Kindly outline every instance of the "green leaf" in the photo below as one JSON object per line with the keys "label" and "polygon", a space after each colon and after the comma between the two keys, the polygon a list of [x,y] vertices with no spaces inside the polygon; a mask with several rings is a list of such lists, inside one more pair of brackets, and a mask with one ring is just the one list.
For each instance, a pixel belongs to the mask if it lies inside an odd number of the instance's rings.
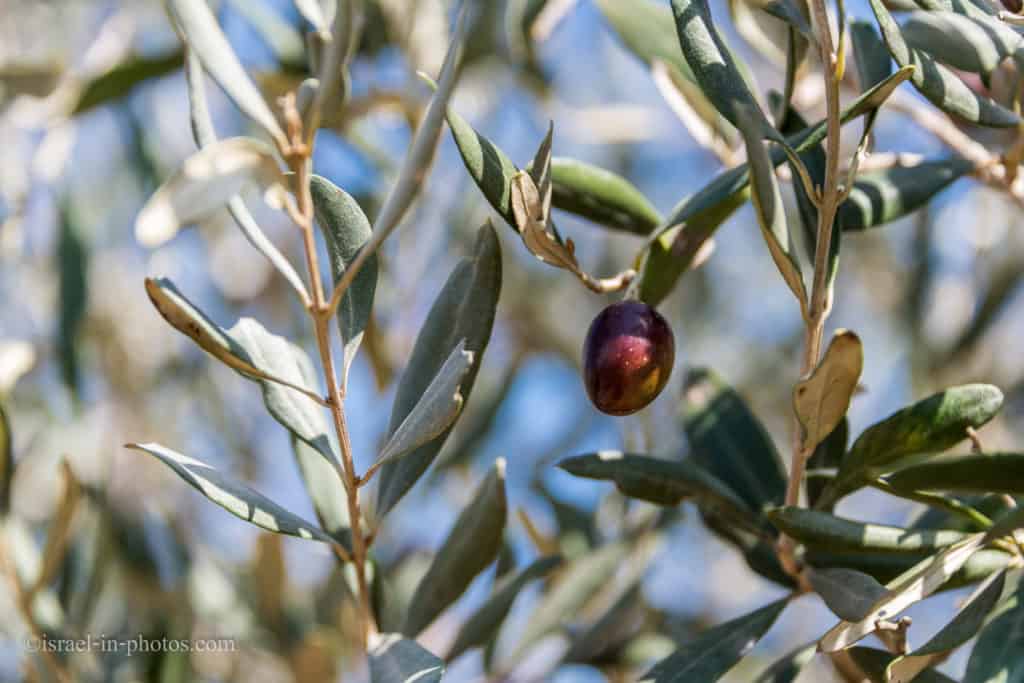
{"label": "green leaf", "polygon": [[800,265],[790,235],[781,195],[770,158],[762,140],[764,127],[763,112],[758,118],[752,109],[742,104],[736,104],[736,121],[744,137],[751,174],[753,204],[761,231],[776,266],[804,311],[809,303]]}
{"label": "green leaf", "polygon": [[130,93],[132,89],[148,80],[159,78],[174,72],[182,67],[184,56],[181,50],[155,56],[134,55],[85,84],[79,95],[72,112],[73,117],[99,106],[116,101]]}
{"label": "green leaf", "polygon": [[1024,493],[1024,453],[972,453],[941,455],[901,469],[887,476],[887,480],[894,488],[905,491],[920,490],[977,493]]}
{"label": "green leaf", "polygon": [[547,575],[564,562],[560,556],[549,556],[538,559],[518,572],[506,576],[496,583],[490,595],[480,607],[464,622],[447,656],[447,661],[452,661],[469,649],[485,645],[497,635],[516,598],[528,584]]}
{"label": "green leaf", "polygon": [[87,313],[89,294],[87,273],[89,262],[89,244],[84,240],[72,207],[64,205],[60,211],[60,229],[56,252],[59,292],[59,316],[55,344],[60,362],[61,376],[66,387],[77,397],[79,387],[79,332]]}
{"label": "green leaf", "polygon": [[689,65],[679,49],[679,40],[672,13],[668,8],[647,0],[633,0],[626,4],[619,0],[597,0],[596,4],[625,47],[649,67],[653,67],[655,63],[662,63],[670,70],[673,82],[680,90],[686,100],[702,120],[712,128],[718,136],[726,140],[732,140],[735,136],[735,130],[715,108],[699,86]]}
{"label": "green leaf", "polygon": [[703,468],[688,461],[673,461],[642,455],[625,454],[618,451],[602,451],[595,453],[576,456],[560,461],[557,466],[574,475],[591,479],[614,481],[617,487],[624,495],[664,506],[673,506],[688,498],[694,498],[698,503],[727,514],[734,520],[749,520],[751,512],[746,503],[718,479]]}
{"label": "green leaf", "polygon": [[274,503],[258,492],[222,474],[212,467],[154,443],[142,444],[127,444],[125,447],[150,454],[168,466],[185,481],[215,503],[240,518],[264,529],[278,533],[334,544],[334,540],[320,529]]}
{"label": "green leaf", "polygon": [[570,212],[611,228],[639,235],[648,235],[662,220],[661,215],[645,196],[629,181],[610,171],[571,158],[553,157],[551,161],[552,203],[555,208]]}
{"label": "green leaf", "polygon": [[818,648],[824,652],[833,652],[845,649],[875,631],[880,620],[891,619],[913,604],[929,596],[950,579],[988,540],[983,532],[968,537],[919,563],[889,584],[887,594],[872,606],[868,614],[858,621],[841,621],[821,638]]}
{"label": "green leaf", "polygon": [[253,82],[245,71],[228,42],[206,0],[164,0],[187,46],[194,50],[206,70],[242,111],[261,126],[279,143],[285,143],[286,137],[277,120]]}
{"label": "green leaf", "polygon": [[[670,291],[705,243],[733,210],[744,203],[749,181],[749,169],[746,163],[720,174],[700,191],[678,203],[655,232],[657,237],[652,241],[649,254],[640,267],[640,296],[648,304],[657,305]],[[843,124],[879,108],[898,85],[909,78],[913,69],[909,67],[899,70],[884,81],[867,90],[841,111],[840,119]],[[827,124],[820,122],[787,139],[786,143],[798,154],[820,144],[825,137]],[[785,151],[777,147],[771,150],[771,163],[777,166],[787,159]]]}
{"label": "green leaf", "polygon": [[245,137],[235,137],[216,142],[198,151],[184,161],[180,169],[175,173],[149,198],[136,219],[135,228],[136,237],[145,247],[157,247],[173,238],[181,227],[202,220],[225,205],[247,187],[254,185],[264,191],[265,198],[271,203],[276,204],[284,190],[286,179],[279,167],[272,148],[262,141]]}
{"label": "green leaf", "polygon": [[[885,681],[886,670],[896,656],[879,649],[858,646],[849,649],[849,653],[859,668],[874,681]],[[954,679],[932,669],[927,669],[913,679],[915,683],[957,683]]]}
{"label": "green leaf", "polygon": [[837,499],[863,481],[868,469],[883,472],[886,467],[905,457],[918,454],[942,452],[966,439],[968,427],[977,429],[985,424],[999,412],[1003,402],[1003,394],[997,387],[984,384],[973,384],[949,388],[898,411],[884,420],[869,427],[855,441],[830,492],[831,500]]}
{"label": "green leaf", "polygon": [[695,639],[684,644],[671,655],[657,664],[640,678],[645,683],[682,683],[692,681],[716,681],[748,653],[770,628],[788,603],[787,597],[757,610],[708,630]]}
{"label": "green leaf", "polygon": [[813,658],[816,653],[816,644],[812,643],[809,645],[801,647],[791,652],[779,659],[758,676],[753,683],[792,683],[799,677],[802,670]]}
{"label": "green leaf", "polygon": [[967,535],[961,532],[950,530],[914,530],[901,527],[859,522],[839,517],[825,512],[791,506],[768,510],[768,517],[779,530],[810,547],[838,552],[893,553],[911,553],[930,552],[961,542]]}
{"label": "green leaf", "polygon": [[397,459],[435,438],[451,426],[457,417],[463,405],[463,396],[459,393],[461,383],[473,365],[473,353],[465,351],[465,340],[461,339],[413,409],[389,439],[383,448],[377,462],[382,463]]}
{"label": "green leaf", "polygon": [[959,647],[979,633],[988,615],[993,609],[1003,593],[1005,582],[1005,571],[994,574],[979,587],[951,621],[922,646],[890,663],[886,671],[888,679],[896,683],[915,680],[915,676],[930,665],[939,661],[953,650]]}
{"label": "green leaf", "polygon": [[505,460],[500,458],[474,494],[469,505],[460,514],[447,538],[435,555],[429,568],[418,585],[408,609],[402,631],[406,635],[414,637],[430,624],[443,611],[462,595],[474,578],[496,559],[502,547],[507,514],[505,487]]}
{"label": "green leaf", "polygon": [[285,338],[271,334],[256,320],[244,317],[230,329],[225,330],[214,323],[180,293],[171,281],[166,279],[147,279],[145,284],[147,293],[160,314],[176,329],[191,338],[203,349],[247,379],[260,382],[266,407],[273,417],[295,435],[318,451],[330,462],[337,460],[328,436],[327,425],[322,409],[311,397],[316,395],[308,384],[304,367],[309,368],[309,362],[304,353]]}
{"label": "green leaf", "polygon": [[[331,265],[333,280],[336,284],[362,248],[370,241],[372,234],[370,223],[354,198],[321,176],[313,175],[310,184],[316,219],[324,236]],[[344,347],[343,375],[347,377],[348,371],[361,343],[364,332],[370,320],[378,276],[378,257],[374,254],[367,259],[341,299],[338,308],[338,324]]]}
{"label": "green leaf", "polygon": [[600,547],[573,560],[561,571],[555,584],[546,592],[532,612],[510,661],[519,662],[532,646],[547,635],[578,617],[579,611],[601,590],[606,586],[634,549],[632,544],[620,542]]}
{"label": "green leaf", "polygon": [[786,476],[782,461],[766,429],[751,412],[741,397],[710,369],[694,369],[687,375],[682,400],[682,421],[695,461],[737,493],[750,509],[757,511],[781,504],[785,496]]}
{"label": "green leaf", "polygon": [[991,619],[981,632],[968,661],[964,683],[1006,683],[1020,681],[1024,675],[1024,658],[1020,654],[1024,649],[1024,581],[1019,581],[1015,591],[998,606]]}
{"label": "green leaf", "polygon": [[[248,209],[244,199],[239,194],[228,199],[227,204],[228,211],[249,243],[267,259],[288,282],[304,302],[310,299],[302,279],[288,260],[265,235]],[[198,148],[201,149],[217,143],[217,136],[206,98],[205,79],[201,63],[193,50],[187,48],[185,58],[185,72],[189,95],[190,119],[194,139]]]}
{"label": "green leaf", "polygon": [[997,127],[1012,127],[1021,123],[1018,116],[989,98],[979,95],[973,91],[948,68],[940,64],[927,54],[907,45],[899,26],[880,0],[869,0],[885,42],[899,67],[915,66],[911,81],[920,93],[945,112],[978,125]]}
{"label": "green leaf", "polygon": [[[465,350],[473,354],[474,363],[459,386],[464,400],[468,399],[490,336],[501,286],[501,259],[499,242],[492,226],[488,223],[480,229],[472,257],[464,260],[454,269],[434,303],[417,338],[407,367],[399,381],[388,430],[390,437],[412,411],[427,388],[460,340],[465,340]],[[434,439],[397,461],[384,465],[380,470],[376,510],[379,519],[394,507],[426,470],[437,455],[450,431],[450,427]]]}
{"label": "green leaf", "polygon": [[850,195],[838,210],[839,219],[844,231],[858,231],[882,225],[901,218],[924,205],[958,179],[972,172],[975,165],[964,159],[955,157],[950,159],[927,161],[910,166],[898,166],[859,174]]}
{"label": "green leaf", "polygon": [[439,683],[442,679],[445,669],[444,662],[412,640],[403,637],[398,633],[372,635],[368,654],[371,683]]}
{"label": "green leaf", "polygon": [[467,170],[488,201],[510,226],[516,227],[516,220],[511,208],[511,184],[513,178],[519,170],[503,151],[475,129],[449,105],[447,109],[447,119],[454,139]]}
{"label": "green leaf", "polygon": [[892,59],[874,24],[865,20],[855,20],[850,23],[849,30],[854,53],[855,61],[861,88],[866,89],[889,78],[892,72]]}
{"label": "green leaf", "polygon": [[784,570],[779,562],[772,535],[763,528],[753,531],[739,527],[709,509],[705,508],[700,510],[702,520],[709,530],[733,546],[741,553],[749,568],[756,573],[773,582],[787,588],[792,589],[796,587],[792,577]]}
{"label": "green leaf", "polygon": [[863,366],[863,348],[859,337],[850,330],[837,330],[822,359],[809,376],[797,383],[794,389],[794,411],[804,431],[804,448],[815,448],[830,435],[845,417],[852,397],[857,387]]}
{"label": "green leaf", "polygon": [[11,487],[15,469],[15,463],[13,447],[13,438],[9,419],[1,401],[0,404],[0,521],[8,514],[10,507]]}
{"label": "green leaf", "polygon": [[672,6],[682,51],[697,83],[705,95],[728,121],[742,130],[741,110],[749,109],[753,130],[763,138],[772,128],[747,85],[747,81],[735,58],[717,31],[706,0],[672,0]]}
{"label": "green leaf", "polygon": [[988,76],[1006,57],[1013,57],[1022,46],[1024,39],[1011,28],[999,21],[993,21],[988,18],[978,19],[949,11],[914,11],[909,14],[901,29],[904,38],[910,47],[930,54],[941,62],[959,70]]}
{"label": "green leaf", "polygon": [[869,612],[872,606],[885,595],[887,589],[872,576],[852,569],[837,568],[821,570],[810,570],[808,574],[811,585],[834,614],[842,619],[853,621],[861,619]]}
{"label": "green leaf", "polygon": [[813,508],[818,507],[818,502],[826,486],[834,479],[834,475],[830,477],[810,476],[814,470],[839,468],[846,453],[849,434],[849,425],[848,420],[844,418],[834,430],[817,447],[807,463],[808,475],[805,480],[805,485],[809,506]]}
{"label": "green leaf", "polygon": [[[924,554],[862,553],[837,553],[809,548],[805,556],[806,563],[815,568],[849,568],[868,574],[883,583],[891,582],[928,556]],[[974,584],[1006,568],[1013,560],[1013,556],[1000,550],[984,550],[977,551],[938,591],[950,590]]]}

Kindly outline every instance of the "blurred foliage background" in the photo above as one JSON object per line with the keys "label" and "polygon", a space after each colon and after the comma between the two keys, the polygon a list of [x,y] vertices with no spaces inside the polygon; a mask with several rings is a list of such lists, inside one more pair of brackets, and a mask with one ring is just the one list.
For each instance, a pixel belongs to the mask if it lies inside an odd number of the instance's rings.
{"label": "blurred foliage background", "polygon": [[[221,324],[247,314],[312,348],[304,313],[280,278],[246,242],[225,212],[152,252],[136,244],[130,227],[144,199],[193,150],[181,48],[158,1],[4,0],[0,6],[0,389],[18,461],[6,537],[16,564],[30,566],[44,556],[47,533],[69,495],[59,464],[66,458],[80,487],[59,576],[39,602],[38,621],[80,633],[236,639],[236,652],[128,657],[95,652],[76,655],[76,669],[97,680],[359,680],[343,647],[354,616],[343,576],[326,546],[263,534],[208,504],[159,466],[121,447],[127,441],[154,439],[246,477],[254,487],[308,518],[313,516],[283,430],[266,415],[254,388],[167,327],[145,298],[143,277],[164,274],[189,285],[189,294]],[[507,457],[510,506],[525,513],[510,525],[511,552],[524,563],[548,542],[570,555],[618,530],[645,506],[549,466],[554,458],[597,449],[683,453],[687,447],[677,420],[679,391],[687,366],[711,365],[742,392],[783,449],[789,441],[790,392],[799,365],[800,315],[764,250],[752,211],[746,206],[722,226],[709,262],[687,274],[660,309],[674,325],[679,359],[670,386],[651,408],[625,420],[602,416],[588,403],[579,375],[579,349],[592,316],[610,300],[582,289],[573,277],[539,263],[502,227],[505,283],[492,342],[474,396],[435,468],[395,511],[374,547],[378,562],[398,591],[410,591],[477,481],[498,456]],[[850,411],[852,433],[937,388],[969,381],[991,382],[1006,390],[1008,409],[983,433],[987,448],[1008,447],[1022,438],[1024,240],[1012,202],[967,178],[910,218],[845,240],[832,325],[856,329],[865,347],[864,386]],[[622,47],[593,1],[568,2],[561,22],[537,29],[535,1],[494,0],[478,18],[454,101],[457,110],[523,165],[553,120],[555,153],[597,163],[628,177],[664,212],[723,168],[717,155],[696,142],[662,99],[647,67]],[[624,676],[624,662],[648,662],[672,649],[672,641],[782,595],[684,508],[681,520],[648,554],[634,553],[579,614],[575,629],[585,628],[618,604],[614,628],[600,648],[564,660],[570,637],[549,637],[516,667],[513,680],[599,681]],[[393,389],[426,311],[455,261],[469,250],[476,226],[493,213],[469,178],[447,132],[420,199],[384,252],[374,322],[349,381],[348,414],[359,470],[369,466],[386,428]],[[437,73],[447,43],[452,7],[440,0],[374,0],[353,70],[353,98],[317,137],[315,169],[358,198],[371,219],[405,152],[412,126],[430,94],[414,72]],[[295,86],[304,67],[299,16],[287,0],[222,0],[216,11],[233,45],[269,95]],[[589,271],[607,275],[630,266],[644,239],[557,216]],[[817,599],[802,601],[755,651],[765,659],[819,635],[833,620]],[[876,130],[878,151],[938,156],[944,147],[900,113],[884,109]],[[19,679],[26,635],[6,580],[0,588],[0,680]],[[847,517],[904,523],[914,511],[910,504],[866,490],[842,502],[839,512]],[[420,640],[441,653],[493,580],[491,570]],[[261,226],[295,263],[301,263],[298,234],[284,215],[250,201]],[[724,22],[722,27],[767,86],[781,87],[778,55],[757,51]],[[213,86],[210,101],[221,136],[242,134],[247,124]],[[496,651],[525,628],[538,588],[534,586],[516,603]],[[481,680],[481,654],[474,650],[450,666],[450,680]],[[922,624],[964,596],[955,590],[909,613]],[[822,116],[821,92],[810,82],[796,96],[807,118]],[[825,665],[809,667],[800,680],[817,682],[831,676]],[[959,655],[942,666],[955,675],[965,664]]]}

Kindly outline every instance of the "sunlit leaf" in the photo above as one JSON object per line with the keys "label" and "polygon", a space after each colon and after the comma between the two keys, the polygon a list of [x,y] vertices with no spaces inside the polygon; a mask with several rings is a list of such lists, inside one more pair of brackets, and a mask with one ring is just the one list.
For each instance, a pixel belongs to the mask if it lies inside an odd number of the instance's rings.
{"label": "sunlit leaf", "polygon": [[[468,399],[490,337],[501,286],[501,259],[498,238],[489,222],[480,230],[472,256],[464,260],[454,269],[434,303],[418,336],[408,364],[399,382],[387,433],[393,434],[410,413],[460,340],[465,340],[465,350],[473,354],[474,362],[459,388],[464,401]],[[379,518],[391,510],[426,470],[437,455],[450,431],[451,426],[434,439],[397,461],[385,465],[380,469],[376,511]]]}
{"label": "sunlit leaf", "polygon": [[894,488],[905,491],[926,490],[974,493],[1024,493],[1024,453],[996,453],[949,454],[938,456],[900,469],[885,478]]}
{"label": "sunlit leaf", "polygon": [[[326,243],[334,282],[338,281],[359,252],[372,238],[370,223],[354,198],[323,177],[314,175],[311,179],[310,186],[317,222],[320,227]],[[338,324],[344,347],[344,365],[343,372],[346,377],[358,350],[371,316],[378,275],[378,257],[374,254],[368,258],[355,278],[345,291],[337,310]]]}
{"label": "sunlit leaf", "polygon": [[450,662],[469,649],[484,645],[497,635],[516,598],[528,584],[547,575],[562,563],[562,558],[558,556],[550,556],[540,558],[517,572],[505,576],[497,582],[488,598],[463,624],[446,658]]}
{"label": "sunlit leaf", "polygon": [[890,583],[888,593],[871,607],[867,615],[863,619],[853,622],[841,621],[819,640],[819,648],[824,652],[832,652],[845,649],[875,631],[880,620],[893,619],[909,606],[931,595],[962,567],[966,561],[987,542],[986,534],[977,533],[947,548],[940,553],[923,561]]}
{"label": "sunlit leaf", "polygon": [[447,108],[447,119],[454,139],[467,170],[488,201],[510,226],[516,226],[515,218],[512,212],[510,200],[512,179],[519,170],[503,151],[487,138],[478,132],[451,107]]}
{"label": "sunlit leaf", "polygon": [[822,359],[809,376],[797,383],[794,389],[794,411],[804,430],[804,447],[808,449],[814,448],[829,436],[844,418],[859,381],[863,365],[863,349],[860,339],[854,332],[847,330],[837,330]]}
{"label": "sunlit leaf", "polygon": [[135,55],[85,84],[72,111],[72,115],[79,115],[96,107],[114,102],[130,93],[132,89],[146,81],[164,76],[174,72],[183,66],[183,52],[179,50],[169,53],[155,56]]}
{"label": "sunlit leaf", "polygon": [[918,91],[943,111],[970,122],[985,126],[1004,127],[1016,126],[1020,121],[1017,115],[990,99],[974,92],[948,68],[940,64],[927,54],[907,45],[899,26],[880,0],[869,0],[882,33],[883,38],[896,62],[900,67],[915,66],[911,80]]}
{"label": "sunlit leaf", "polygon": [[870,611],[871,607],[885,595],[886,591],[885,587],[870,575],[851,569],[836,568],[832,569],[816,570],[812,569],[807,572],[812,586],[832,612],[842,619],[853,621],[861,619]]}
{"label": "sunlit leaf", "polygon": [[984,21],[949,11],[912,11],[901,26],[904,39],[910,47],[930,54],[939,61],[958,70],[986,75],[995,70],[1003,59],[1014,56],[1024,43],[1024,38],[1008,26],[997,20]]}
{"label": "sunlit leaf", "polygon": [[[866,647],[853,647],[849,651],[852,658],[859,668],[874,681],[885,681],[886,669],[895,660],[895,655],[885,651]],[[932,669],[927,669],[914,678],[914,683],[957,683],[954,679]]]}
{"label": "sunlit leaf", "polygon": [[318,528],[279,506],[254,490],[227,477],[210,466],[154,443],[142,444],[127,444],[129,448],[150,454],[168,466],[179,476],[211,500],[239,518],[270,531],[330,543],[335,543],[330,537]]}
{"label": "sunlit leaf", "polygon": [[228,138],[204,148],[185,160],[180,170],[170,177],[147,202],[136,220],[135,231],[137,239],[146,247],[157,247],[174,237],[182,226],[198,221],[225,205],[243,190],[252,185],[262,188],[273,202],[274,193],[283,190],[284,177],[270,147],[264,143],[251,138]]}
{"label": "sunlit leaf", "polygon": [[474,578],[495,560],[502,547],[507,514],[505,487],[505,460],[499,458],[485,479],[474,493],[469,504],[460,514],[447,538],[435,555],[429,568],[417,587],[407,612],[402,632],[411,637],[416,636],[443,611],[462,595]]}
{"label": "sunlit leaf", "polygon": [[867,552],[916,553],[932,551],[961,542],[967,535],[959,531],[947,530],[912,530],[901,527],[859,522],[836,516],[825,512],[791,506],[769,510],[768,515],[774,525],[781,531],[810,547],[838,552]]}
{"label": "sunlit leaf", "polygon": [[552,205],[556,208],[570,212],[611,228],[639,235],[648,235],[661,221],[661,215],[638,189],[626,179],[605,169],[574,159],[553,156],[551,161]]}
{"label": "sunlit leaf", "polygon": [[279,143],[285,143],[286,137],[276,118],[252,81],[241,65],[236,55],[228,42],[206,0],[165,0],[166,5],[182,35],[184,42],[197,54],[206,70],[244,113],[260,125]]}
{"label": "sunlit leaf", "polygon": [[657,664],[639,679],[646,683],[682,683],[692,681],[716,681],[745,656],[771,627],[788,603],[788,599],[782,599],[757,610],[715,627],[701,634],[694,639],[683,644],[671,655]]}
{"label": "sunlit leaf", "polygon": [[413,640],[405,638],[398,633],[372,635],[368,653],[371,683],[439,683],[442,679],[445,669],[444,662],[419,645]]}

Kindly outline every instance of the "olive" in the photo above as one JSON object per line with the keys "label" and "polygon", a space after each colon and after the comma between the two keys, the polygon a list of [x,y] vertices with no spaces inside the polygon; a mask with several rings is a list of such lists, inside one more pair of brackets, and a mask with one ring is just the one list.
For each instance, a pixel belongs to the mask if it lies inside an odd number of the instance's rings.
{"label": "olive", "polygon": [[666,385],[673,367],[675,353],[674,336],[666,320],[652,307],[639,301],[628,300],[609,305],[596,316],[589,329],[583,348],[584,382],[591,401],[602,412],[613,415],[626,415],[638,411],[653,401]]}

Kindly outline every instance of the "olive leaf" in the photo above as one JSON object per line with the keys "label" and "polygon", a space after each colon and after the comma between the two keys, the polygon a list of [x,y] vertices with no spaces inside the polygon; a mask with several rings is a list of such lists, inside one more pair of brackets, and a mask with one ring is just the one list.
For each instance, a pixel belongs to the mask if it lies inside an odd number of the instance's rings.
{"label": "olive leaf", "polygon": [[0,402],[0,521],[7,516],[10,506],[11,486],[15,469],[15,463],[13,448],[13,439],[10,422],[2,402]]}
{"label": "olive leaf", "polygon": [[556,208],[571,212],[608,227],[639,235],[647,235],[660,224],[662,217],[649,201],[632,183],[611,171],[571,158],[552,157],[551,161],[552,205]]}
{"label": "olive leaf", "polygon": [[[372,234],[369,221],[356,201],[349,194],[321,176],[313,175],[310,181],[310,189],[314,205],[315,217],[324,237],[331,266],[333,281],[337,283],[354,260],[361,249],[370,241]],[[347,377],[351,365],[357,353],[367,326],[371,317],[378,276],[378,257],[375,253],[367,259],[341,299],[337,310],[339,330],[342,338],[344,351],[343,376]]]}
{"label": "olive leaf", "polygon": [[797,383],[794,389],[794,410],[804,431],[803,448],[809,451],[825,440],[844,418],[857,387],[863,367],[863,349],[860,339],[854,332],[847,330],[837,330],[822,359],[809,376]]}
{"label": "olive leaf", "polygon": [[154,443],[141,444],[126,444],[127,448],[144,452],[155,457],[173,470],[176,474],[211,500],[234,515],[264,529],[278,533],[334,544],[335,540],[318,528],[279,506],[251,488],[229,478],[210,466]]}
{"label": "olive leaf", "polygon": [[857,438],[844,461],[836,480],[825,494],[826,499],[835,500],[856,487],[873,471],[884,472],[886,467],[907,456],[944,451],[967,438],[967,428],[980,428],[994,417],[1002,407],[1003,394],[997,387],[984,384],[973,384],[949,388],[898,411],[884,420],[869,427]]}
{"label": "olive leaf", "polygon": [[[473,355],[474,362],[459,387],[464,401],[468,399],[490,337],[501,287],[501,264],[500,243],[489,221],[481,228],[471,257],[464,260],[453,270],[430,310],[417,338],[408,364],[399,382],[387,431],[390,438],[413,410],[460,340],[465,340],[465,350]],[[379,519],[394,507],[432,463],[451,430],[451,426],[436,437],[398,460],[385,464],[380,470],[375,512]]]}
{"label": "olive leaf", "polygon": [[243,68],[227,40],[206,0],[165,0],[166,6],[182,36],[183,42],[196,53],[206,70],[242,111],[272,136],[279,146],[288,141],[277,120],[255,85]]}
{"label": "olive leaf", "polygon": [[196,307],[168,279],[147,279],[145,284],[147,293],[158,312],[176,329],[194,340],[198,346],[247,379],[261,381],[264,400],[268,410],[276,420],[331,461],[336,458],[328,436],[327,427],[321,408],[316,404],[324,401],[308,385],[298,357],[305,354],[286,339],[269,333],[258,321],[244,317],[232,328],[225,330],[209,319]]}
{"label": "olive leaf", "polygon": [[[672,0],[672,4],[680,45],[696,81],[705,95],[728,121],[741,130],[745,126],[750,129],[759,137],[766,137],[773,129],[765,117],[748,85],[748,78],[742,71],[733,55],[717,31],[706,0]],[[744,117],[750,121],[743,122]]]}
{"label": "olive leaf", "polygon": [[602,451],[595,453],[576,456],[560,461],[557,466],[576,476],[593,479],[614,481],[620,492],[627,496],[665,506],[674,506],[686,499],[694,498],[699,504],[708,506],[730,516],[734,520],[750,522],[751,510],[729,487],[698,465],[688,461],[673,461],[642,455],[625,454],[618,451]]}
{"label": "olive leaf", "polygon": [[896,62],[900,67],[915,66],[911,81],[920,93],[943,111],[978,125],[997,127],[1011,127],[1019,124],[1020,118],[1012,112],[989,98],[979,95],[973,91],[948,68],[939,63],[926,53],[907,45],[899,26],[880,0],[869,0],[871,6],[879,25],[883,38]]}
{"label": "olive leaf", "polygon": [[812,643],[809,645],[803,646],[785,655],[770,666],[755,679],[754,683],[793,683],[800,675],[802,670],[813,658],[816,653],[816,644]]}
{"label": "olive leaf", "polygon": [[[874,553],[832,552],[808,547],[804,560],[808,566],[821,569],[840,568],[855,569],[871,576],[884,584],[892,581],[913,567],[923,559],[922,553],[910,553],[896,554],[888,552]],[[974,584],[1012,565],[1014,560],[1012,555],[1001,550],[983,549],[976,553],[939,588],[937,592],[955,589]]]}
{"label": "olive leaf", "polygon": [[752,413],[742,398],[714,372],[708,369],[694,369],[688,374],[684,384],[681,413],[682,423],[695,461],[737,494],[751,510],[759,511],[782,503],[786,487],[785,471],[779,454],[765,427]]}
{"label": "olive leaf", "polygon": [[953,619],[923,645],[908,654],[895,658],[886,669],[887,680],[897,683],[911,682],[921,672],[933,664],[937,664],[950,652],[974,637],[981,629],[988,615],[995,607],[1003,592],[1005,583],[1005,570],[992,575],[981,584],[977,588]]}
{"label": "olive leaf", "polygon": [[447,120],[457,147],[467,170],[487,200],[511,227],[516,225],[516,219],[511,207],[511,192],[512,180],[519,170],[503,151],[487,138],[478,132],[462,117],[450,105],[447,109]]}
{"label": "olive leaf", "polygon": [[59,359],[62,379],[66,387],[77,397],[80,378],[79,362],[80,332],[86,317],[90,294],[88,272],[90,257],[90,246],[84,236],[77,212],[71,206],[63,205],[60,210],[60,226],[56,252],[58,275],[59,313],[55,344]]}
{"label": "olive leaf", "polygon": [[694,639],[681,645],[672,655],[659,662],[639,679],[645,683],[683,683],[687,681],[716,681],[735,665],[742,657],[746,655],[771,627],[788,603],[788,598],[784,598],[752,612],[705,631]]}
{"label": "olive leaf", "polygon": [[77,116],[98,107],[120,99],[127,95],[136,87],[147,81],[163,77],[180,69],[183,64],[184,54],[182,50],[175,50],[164,54],[151,55],[134,55],[106,71],[96,76],[84,84],[71,111],[71,116]]}
{"label": "olive leaf", "polygon": [[826,569],[817,569],[809,568],[807,574],[811,585],[832,612],[842,619],[853,621],[863,618],[874,604],[885,595],[887,589],[872,576],[855,570],[842,568]]}
{"label": "olive leaf", "polygon": [[182,226],[198,221],[220,208],[251,184],[263,188],[265,198],[271,205],[279,205],[285,185],[285,178],[269,145],[253,138],[237,137],[216,142],[200,150],[184,161],[181,169],[169,178],[149,199],[139,214],[135,224],[135,233],[138,240],[147,247],[157,247],[174,237]]}
{"label": "olive leaf", "polygon": [[397,459],[437,437],[454,422],[463,405],[463,398],[460,392],[460,385],[473,364],[473,354],[465,350],[465,340],[461,340],[429,385],[416,405],[391,436],[381,451],[375,466]]}
{"label": "olive leaf", "polygon": [[490,595],[484,602],[462,625],[446,658],[447,661],[452,661],[466,651],[472,648],[484,645],[497,635],[515,600],[528,584],[547,575],[562,564],[563,560],[560,556],[546,556],[538,559],[519,571],[502,577],[495,585]]}
{"label": "olive leaf", "polygon": [[843,231],[857,231],[882,225],[898,219],[921,207],[956,181],[974,170],[974,164],[962,158],[955,157],[948,159],[924,161],[908,166],[898,165],[883,169],[858,174],[849,196],[840,206],[837,215]]}
{"label": "olive leaf", "polygon": [[[888,652],[872,648],[858,646],[849,649],[850,655],[856,665],[873,681],[886,681],[886,669],[895,660],[896,656]],[[915,683],[956,683],[955,680],[933,669],[926,669],[913,679]]]}
{"label": "olive leaf", "polygon": [[966,16],[950,11],[913,11],[900,28],[904,38],[910,47],[930,54],[941,62],[959,70],[986,75],[991,74],[1005,58],[1010,57],[1021,61],[1022,56],[1019,52],[1024,42],[1024,38],[1000,21]]}
{"label": "olive leaf", "polygon": [[751,176],[753,203],[760,227],[772,258],[786,283],[797,299],[802,311],[807,311],[808,298],[801,270],[789,232],[784,208],[773,165],[763,142],[763,112],[759,119],[750,108],[739,104],[735,105],[735,119],[745,141]]}
{"label": "olive leaf", "polygon": [[[309,296],[302,279],[288,260],[265,235],[257,223],[240,195],[236,195],[227,200],[228,211],[250,244],[265,257],[286,280],[298,294],[301,301],[309,301]],[[206,97],[205,80],[201,62],[192,49],[186,47],[185,62],[185,72],[189,95],[190,119],[194,140],[200,149],[216,144],[217,137]]]}
{"label": "olive leaf", "polygon": [[[848,420],[844,418],[834,430],[819,444],[807,462],[807,475],[805,481],[805,487],[809,506],[817,509],[819,500],[826,487],[833,481],[846,453],[849,435],[849,425]],[[822,470],[835,470],[827,476],[823,476]],[[830,507],[825,509],[830,512]]]}
{"label": "olive leaf", "polygon": [[462,595],[474,578],[496,559],[502,547],[507,514],[505,487],[505,460],[500,457],[471,498],[471,503],[462,511],[414,593],[401,632],[413,638],[430,624],[443,611]]}
{"label": "olive leaf", "polygon": [[911,605],[927,597],[940,587],[966,563],[968,559],[988,541],[985,533],[979,533],[970,536],[947,548],[933,557],[927,558],[889,584],[887,594],[874,604],[866,616],[857,621],[841,621],[819,640],[819,649],[824,652],[832,652],[845,649],[876,630],[878,622],[893,618]]}
{"label": "olive leaf", "polygon": [[1024,453],[993,452],[987,453],[954,454],[940,455],[898,470],[885,478],[893,488],[903,491],[924,490],[969,493],[1024,493]]}
{"label": "olive leaf", "polygon": [[396,633],[375,634],[370,637],[368,654],[371,683],[440,683],[445,671],[445,666],[443,661],[419,645],[414,641]]}
{"label": "olive leaf", "polygon": [[916,554],[933,551],[956,544],[966,538],[968,534],[953,530],[910,529],[900,527],[854,521],[824,512],[791,506],[769,510],[767,514],[772,523],[782,532],[811,548],[839,552],[876,553],[903,553]]}
{"label": "olive leaf", "polygon": [[1018,681],[1024,672],[1024,658],[1019,657],[1024,645],[1024,582],[1018,574],[1016,578],[1017,584],[1014,591],[1000,603],[981,632],[971,654],[964,679],[964,683],[995,683],[999,681]]}
{"label": "olive leaf", "polygon": [[868,88],[887,79],[892,74],[892,59],[874,24],[865,20],[853,20],[849,26],[849,31],[860,85],[862,90]]}

